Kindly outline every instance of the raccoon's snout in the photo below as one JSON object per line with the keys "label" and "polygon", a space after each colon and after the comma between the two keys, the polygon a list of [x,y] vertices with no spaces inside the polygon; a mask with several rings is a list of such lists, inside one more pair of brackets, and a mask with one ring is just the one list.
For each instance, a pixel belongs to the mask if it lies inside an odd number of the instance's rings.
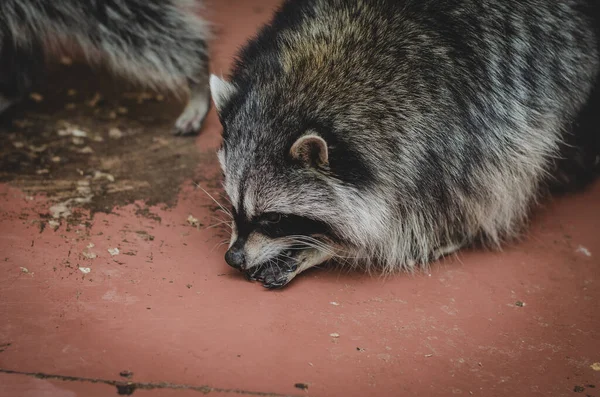
{"label": "raccoon's snout", "polygon": [[227,264],[235,268],[240,270],[244,270],[245,266],[245,257],[243,245],[236,241],[227,251],[225,255],[225,260]]}

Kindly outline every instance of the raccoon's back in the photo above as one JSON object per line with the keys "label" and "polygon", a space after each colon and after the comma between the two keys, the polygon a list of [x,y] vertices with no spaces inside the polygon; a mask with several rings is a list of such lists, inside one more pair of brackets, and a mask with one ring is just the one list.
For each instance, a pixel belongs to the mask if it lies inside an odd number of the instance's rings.
{"label": "raccoon's back", "polygon": [[[392,105],[402,110],[426,112],[430,109],[455,113],[457,104],[464,113],[472,106],[495,108],[499,115],[511,112],[516,103],[540,113],[545,111],[568,115],[574,113],[590,89],[590,84],[598,70],[598,41],[593,33],[600,22],[592,16],[597,3],[593,0],[552,1],[548,0],[462,0],[444,1],[422,0],[310,0],[286,2],[271,24],[242,53],[234,74],[238,79],[267,80],[273,77],[264,75],[276,71],[277,85],[306,99],[305,106],[323,108],[340,103],[334,110],[362,111],[347,105],[369,102],[385,112]],[[469,99],[477,96],[478,103]]]}
{"label": "raccoon's back", "polygon": [[[144,26],[153,27],[168,27],[182,22],[172,16],[172,9],[176,7],[186,7],[193,8],[194,0],[165,0],[157,1],[135,0],[1,0],[0,5],[0,36],[8,37],[18,43],[26,44],[35,39],[49,40],[59,39],[61,35],[72,36],[78,34],[93,43],[101,40],[101,36],[110,36],[131,41],[134,46],[143,34]],[[139,27],[136,32],[132,27]],[[139,34],[131,34],[132,30]]]}
{"label": "raccoon's back", "polygon": [[[266,109],[271,123],[284,126],[295,114],[299,120],[326,122],[338,140],[360,153],[359,158],[376,174],[384,173],[390,184],[404,186],[408,197],[418,194],[431,196],[440,191],[489,191],[490,181],[511,179],[508,174],[516,172],[523,174],[513,180],[533,189],[549,158],[555,155],[562,135],[588,98],[600,69],[598,42],[598,2],[594,0],[419,0],[309,0],[286,2],[270,24],[242,50],[232,77],[242,94],[260,98],[261,109]],[[303,129],[295,126],[279,129],[290,133],[292,142]],[[273,140],[265,128],[264,141]],[[511,171],[508,166],[521,167],[524,171]],[[259,142],[261,132],[257,131],[254,136]]]}

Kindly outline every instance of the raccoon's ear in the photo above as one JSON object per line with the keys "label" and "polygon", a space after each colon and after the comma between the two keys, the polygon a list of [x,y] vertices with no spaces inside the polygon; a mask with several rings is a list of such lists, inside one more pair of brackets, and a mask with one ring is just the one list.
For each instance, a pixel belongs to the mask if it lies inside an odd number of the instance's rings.
{"label": "raccoon's ear", "polygon": [[310,133],[299,138],[292,146],[290,150],[290,155],[296,160],[300,161],[306,166],[310,167],[327,168],[329,164],[328,159],[328,147],[326,141],[321,137],[313,133]]}
{"label": "raccoon's ear", "polygon": [[210,79],[210,87],[211,95],[215,104],[217,111],[221,112],[231,98],[237,91],[236,87],[231,83],[213,74],[211,74]]}

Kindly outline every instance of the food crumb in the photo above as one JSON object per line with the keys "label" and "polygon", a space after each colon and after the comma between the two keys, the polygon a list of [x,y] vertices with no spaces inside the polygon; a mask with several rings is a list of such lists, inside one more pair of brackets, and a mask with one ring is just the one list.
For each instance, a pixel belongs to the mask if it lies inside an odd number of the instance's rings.
{"label": "food crumb", "polygon": [[122,377],[129,378],[133,376],[133,372],[126,370],[124,371],[122,371],[118,374]]}
{"label": "food crumb", "polygon": [[186,286],[189,290],[190,289],[193,287],[191,284],[187,284]]}
{"label": "food crumb", "polygon": [[111,128],[108,133],[109,137],[113,139],[119,139],[123,137],[123,133],[117,128]]}
{"label": "food crumb", "polygon": [[340,337],[339,333],[332,333],[331,332],[330,337],[336,338],[339,338]]}
{"label": "food crumb", "polygon": [[190,214],[187,219],[187,221],[190,225],[194,227],[198,227],[199,225],[199,220]]}
{"label": "food crumb", "polygon": [[35,92],[30,94],[30,97],[33,101],[38,102],[38,103],[43,101],[43,96],[40,94]]}
{"label": "food crumb", "polygon": [[54,230],[56,230],[60,225],[59,221],[51,220],[49,222],[48,220],[48,225]]}
{"label": "food crumb", "polygon": [[307,390],[309,386],[307,385],[309,384],[301,383],[297,383],[293,386],[295,387],[302,390]]}
{"label": "food crumb", "polygon": [[29,271],[26,267],[20,267],[22,273],[27,273],[25,274],[29,273]]}
{"label": "food crumb", "polygon": [[593,370],[596,371],[600,371],[600,362],[596,362],[594,363],[589,367]]}
{"label": "food crumb", "polygon": [[525,305],[525,303],[521,301],[518,301],[514,304],[518,307],[524,307]]}
{"label": "food crumb", "polygon": [[92,252],[83,252],[82,254],[85,258],[90,259],[95,259],[97,256],[98,255]]}
{"label": "food crumb", "polygon": [[432,354],[426,354],[425,357],[428,357],[426,358],[431,357],[434,355]]}
{"label": "food crumb", "polygon": [[87,274],[91,272],[91,268],[87,267],[79,267],[79,269],[83,274]]}
{"label": "food crumb", "polygon": [[110,248],[107,250],[111,256],[115,256],[119,254],[120,252],[118,248]]}
{"label": "food crumb", "polygon": [[89,102],[88,100],[88,106],[93,107],[95,107],[101,99],[101,95],[99,93],[95,93],[95,94]]}
{"label": "food crumb", "polygon": [[339,306],[339,303],[334,301],[330,302],[330,304],[334,306]]}
{"label": "food crumb", "polygon": [[580,253],[588,257],[591,257],[592,255],[590,251],[585,247],[580,245],[577,249],[576,252]]}

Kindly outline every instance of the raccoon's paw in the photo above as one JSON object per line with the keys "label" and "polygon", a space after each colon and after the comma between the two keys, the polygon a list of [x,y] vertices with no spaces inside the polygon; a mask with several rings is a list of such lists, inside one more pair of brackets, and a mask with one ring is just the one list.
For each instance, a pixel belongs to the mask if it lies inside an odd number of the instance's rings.
{"label": "raccoon's paw", "polygon": [[181,136],[190,135],[194,135],[198,133],[205,119],[210,107],[210,96],[205,93],[199,94],[193,96],[177,120],[172,134]]}
{"label": "raccoon's paw", "polygon": [[286,264],[266,264],[250,268],[246,273],[249,280],[262,282],[264,287],[270,289],[274,289],[283,287],[289,283],[294,278],[297,273],[297,264]]}

